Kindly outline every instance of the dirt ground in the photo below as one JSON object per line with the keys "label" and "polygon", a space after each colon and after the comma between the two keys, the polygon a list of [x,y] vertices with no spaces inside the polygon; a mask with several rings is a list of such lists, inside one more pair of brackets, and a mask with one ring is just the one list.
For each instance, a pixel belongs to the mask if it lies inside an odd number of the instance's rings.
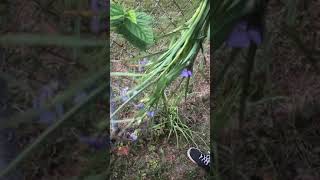
{"label": "dirt ground", "polygon": [[[133,144],[128,143],[129,151],[128,156],[118,156],[113,153],[112,166],[112,174],[111,178],[118,179],[170,179],[174,180],[187,179],[206,179],[207,175],[206,172],[191,162],[188,158],[186,152],[189,147],[196,146],[191,143],[186,142],[183,138],[179,143],[178,147],[174,136],[167,140],[166,135],[158,136],[153,136],[151,132],[145,134],[140,140]],[[209,98],[210,94],[209,75],[210,74],[209,67],[210,62],[209,47],[207,44],[204,49],[205,53],[206,65],[203,71],[205,76],[200,74],[198,63],[203,60],[203,56],[200,52],[196,61],[196,66],[194,70],[194,75],[192,79],[192,93],[187,98],[186,102],[182,102],[179,108],[181,118],[185,120],[192,130],[199,132],[206,142],[207,146],[199,140],[195,141],[203,151],[206,152],[210,151],[208,146],[210,142],[210,119]]]}

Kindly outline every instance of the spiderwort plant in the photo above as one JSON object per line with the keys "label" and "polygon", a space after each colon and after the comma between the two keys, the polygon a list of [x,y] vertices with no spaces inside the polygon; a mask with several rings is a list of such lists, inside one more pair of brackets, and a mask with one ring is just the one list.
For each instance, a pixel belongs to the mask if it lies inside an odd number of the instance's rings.
{"label": "spiderwort plant", "polygon": [[[127,76],[137,77],[139,84],[131,89],[130,91],[127,91],[128,99],[124,102],[111,114],[111,118],[117,114],[127,104],[139,95],[142,94],[146,95],[144,103],[146,109],[137,115],[139,118],[135,122],[142,122],[141,119],[154,117],[154,113],[153,109],[158,109],[161,102],[165,103],[166,99],[164,93],[169,85],[180,76],[185,78],[186,77],[190,78],[192,75],[192,66],[204,40],[209,27],[209,18],[210,0],[201,0],[198,8],[191,19],[182,26],[186,28],[179,28],[181,31],[181,37],[172,40],[170,48],[162,54],[156,59],[148,63],[148,68],[140,78],[131,74]],[[120,22],[123,13],[120,8],[116,7],[114,9],[114,13],[119,15],[117,20],[113,22]]]}
{"label": "spiderwort plant", "polygon": [[[211,123],[216,125],[210,130],[211,136],[210,142],[215,142],[217,140],[212,137],[217,137],[220,129],[222,129],[227,123],[234,105],[234,99],[240,95],[240,103],[239,118],[240,120],[244,118],[244,110],[246,98],[248,94],[248,90],[250,75],[253,68],[255,54],[257,46],[261,44],[263,40],[263,33],[264,29],[263,24],[263,17],[265,8],[268,1],[266,0],[245,0],[241,1],[223,0],[213,4],[212,14],[211,16],[213,33],[210,34],[212,42],[214,42],[213,51],[214,52],[219,49],[223,43],[232,48],[229,59],[218,75],[213,76],[214,85],[213,89],[217,89],[224,76],[231,65],[236,59],[237,54],[243,49],[248,48],[247,64],[243,72],[243,76],[242,87],[236,84],[236,88],[226,97],[222,96],[217,99],[217,107],[219,107],[211,117]],[[218,166],[216,166],[210,174],[215,179],[219,179],[219,173]],[[212,143],[211,149],[215,149]]]}

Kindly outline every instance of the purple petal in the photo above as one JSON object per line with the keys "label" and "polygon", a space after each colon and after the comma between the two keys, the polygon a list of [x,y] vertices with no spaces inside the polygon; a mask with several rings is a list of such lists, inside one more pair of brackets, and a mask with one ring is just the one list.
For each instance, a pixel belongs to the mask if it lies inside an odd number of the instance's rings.
{"label": "purple petal", "polygon": [[132,133],[129,135],[129,140],[133,141],[133,142],[137,140],[138,138],[138,136],[136,134]]}
{"label": "purple petal", "polygon": [[188,70],[189,71],[187,71],[190,78],[192,76],[192,72]]}
{"label": "purple petal", "polygon": [[181,76],[184,77],[188,77],[188,73],[186,69],[185,69],[181,72]]}
{"label": "purple petal", "polygon": [[148,111],[147,114],[148,117],[154,117],[155,113],[154,111]]}
{"label": "purple petal", "polygon": [[226,42],[227,46],[235,48],[241,48],[248,47],[250,43],[250,38],[247,32],[248,23],[245,21],[241,21],[235,25]]}
{"label": "purple petal", "polygon": [[180,76],[185,77],[191,77],[192,76],[192,72],[190,70],[184,69],[182,70],[184,71],[182,71]]}
{"label": "purple petal", "polygon": [[128,87],[123,88],[120,92],[120,94],[122,101],[127,101],[128,99],[127,92],[128,94]]}

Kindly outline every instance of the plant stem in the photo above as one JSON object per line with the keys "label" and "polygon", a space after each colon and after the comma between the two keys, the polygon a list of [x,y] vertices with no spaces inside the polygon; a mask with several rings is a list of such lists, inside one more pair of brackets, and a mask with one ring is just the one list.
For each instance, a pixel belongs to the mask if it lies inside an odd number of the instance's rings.
{"label": "plant stem", "polygon": [[255,56],[257,48],[257,45],[253,43],[251,43],[249,48],[248,55],[246,61],[246,66],[244,69],[244,74],[242,88],[242,93],[240,99],[239,119],[239,124],[237,127],[239,128],[245,120],[246,110],[247,99],[249,92],[250,81],[253,70],[255,60]]}

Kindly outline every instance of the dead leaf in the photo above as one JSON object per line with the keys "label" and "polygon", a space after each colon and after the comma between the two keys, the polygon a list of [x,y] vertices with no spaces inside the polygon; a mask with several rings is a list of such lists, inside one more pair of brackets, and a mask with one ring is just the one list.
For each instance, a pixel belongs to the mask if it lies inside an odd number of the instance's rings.
{"label": "dead leaf", "polygon": [[127,146],[121,146],[123,147],[119,147],[116,151],[116,154],[119,156],[127,156],[129,153],[129,147]]}

